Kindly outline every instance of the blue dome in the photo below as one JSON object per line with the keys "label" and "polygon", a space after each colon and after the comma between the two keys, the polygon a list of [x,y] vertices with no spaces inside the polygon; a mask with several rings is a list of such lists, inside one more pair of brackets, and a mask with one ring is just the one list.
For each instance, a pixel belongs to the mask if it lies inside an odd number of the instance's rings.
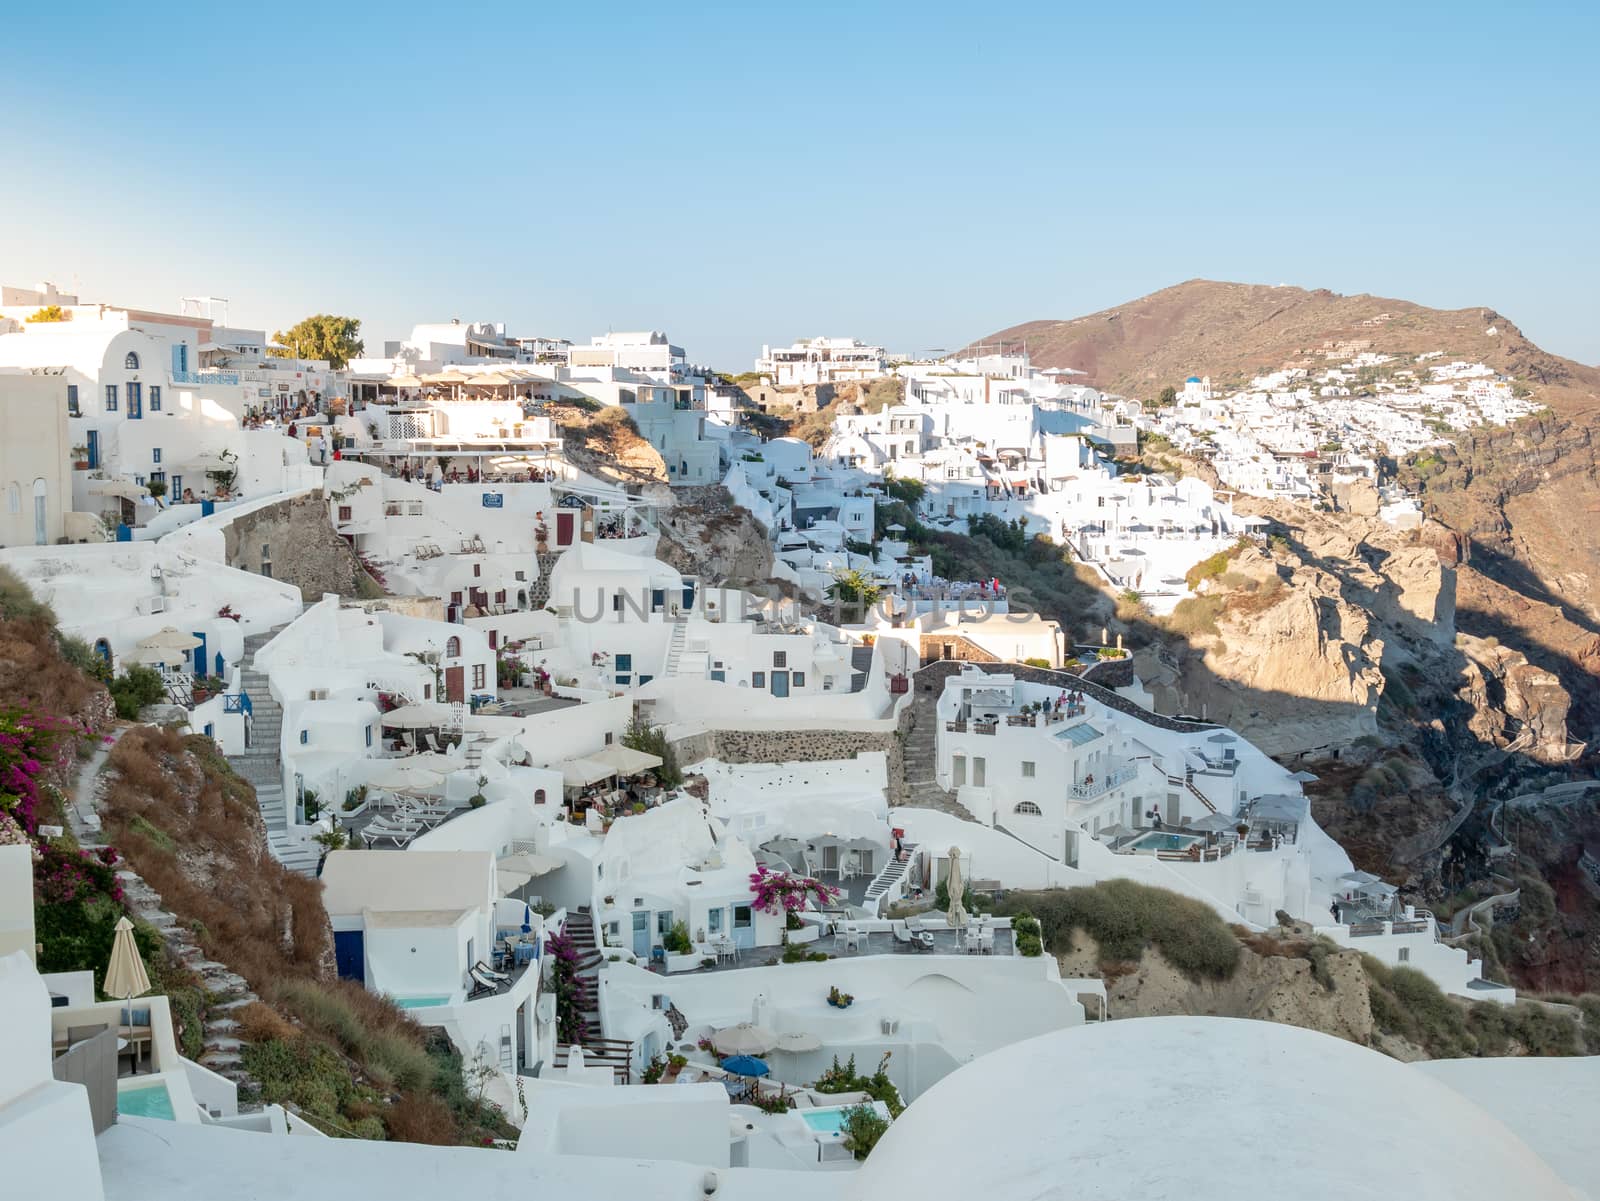
{"label": "blue dome", "polygon": [[1201,383],[1200,377],[1191,375],[1191,376],[1187,378],[1186,383]]}

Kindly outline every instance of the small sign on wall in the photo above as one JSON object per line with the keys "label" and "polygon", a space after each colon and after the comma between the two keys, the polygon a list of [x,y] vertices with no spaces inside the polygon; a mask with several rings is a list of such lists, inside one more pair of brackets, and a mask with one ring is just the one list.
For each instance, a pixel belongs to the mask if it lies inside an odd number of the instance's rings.
{"label": "small sign on wall", "polygon": [[504,498],[502,493],[482,493],[481,499],[482,507],[499,509],[503,507]]}

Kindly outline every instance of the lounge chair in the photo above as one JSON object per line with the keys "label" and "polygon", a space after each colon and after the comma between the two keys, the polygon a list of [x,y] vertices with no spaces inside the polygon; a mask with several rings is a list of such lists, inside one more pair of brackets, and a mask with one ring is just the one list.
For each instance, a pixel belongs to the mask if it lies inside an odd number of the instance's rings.
{"label": "lounge chair", "polygon": [[923,930],[912,931],[907,922],[903,920],[892,922],[891,929],[896,942],[917,951],[933,949],[934,942],[932,934]]}
{"label": "lounge chair", "polygon": [[480,963],[472,967],[469,971],[469,975],[475,986],[473,995],[483,995],[487,993],[499,993],[501,982],[507,978],[501,973],[495,972]]}
{"label": "lounge chair", "polygon": [[484,975],[489,979],[498,983],[507,982],[512,978],[509,974],[497,971],[482,961],[478,961],[473,967],[473,971]]}

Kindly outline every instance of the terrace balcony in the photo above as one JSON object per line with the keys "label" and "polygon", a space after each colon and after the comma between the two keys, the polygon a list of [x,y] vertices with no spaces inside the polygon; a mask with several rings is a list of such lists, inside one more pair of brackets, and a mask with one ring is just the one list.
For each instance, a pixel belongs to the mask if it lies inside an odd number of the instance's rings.
{"label": "terrace balcony", "polygon": [[1129,765],[1114,769],[1101,776],[1091,778],[1080,784],[1072,785],[1069,790],[1069,796],[1077,800],[1086,800],[1096,798],[1132,780],[1137,774],[1137,767]]}

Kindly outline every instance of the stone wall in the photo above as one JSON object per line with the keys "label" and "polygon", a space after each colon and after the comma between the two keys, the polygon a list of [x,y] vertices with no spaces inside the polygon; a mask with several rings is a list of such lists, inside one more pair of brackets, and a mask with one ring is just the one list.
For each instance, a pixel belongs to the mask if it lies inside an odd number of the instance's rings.
{"label": "stone wall", "polygon": [[968,662],[992,664],[1003,662],[1000,657],[984,649],[962,634],[946,632],[923,633],[920,637],[920,656],[923,664],[928,665],[939,662]]}
{"label": "stone wall", "polygon": [[363,568],[351,547],[333,530],[326,503],[316,494],[293,497],[244,514],[224,528],[227,565],[297,585],[305,601],[313,603],[328,592],[351,598],[372,599],[383,595],[382,589]]}
{"label": "stone wall", "polygon": [[807,762],[852,759],[862,752],[886,752],[888,798],[890,806],[904,805],[907,796],[902,754],[902,740],[911,712],[909,705],[901,713],[898,731],[888,732],[832,730],[751,731],[737,730],[711,730],[679,739],[672,744],[679,763],[685,766],[706,758],[716,758],[727,763],[762,763]]}

